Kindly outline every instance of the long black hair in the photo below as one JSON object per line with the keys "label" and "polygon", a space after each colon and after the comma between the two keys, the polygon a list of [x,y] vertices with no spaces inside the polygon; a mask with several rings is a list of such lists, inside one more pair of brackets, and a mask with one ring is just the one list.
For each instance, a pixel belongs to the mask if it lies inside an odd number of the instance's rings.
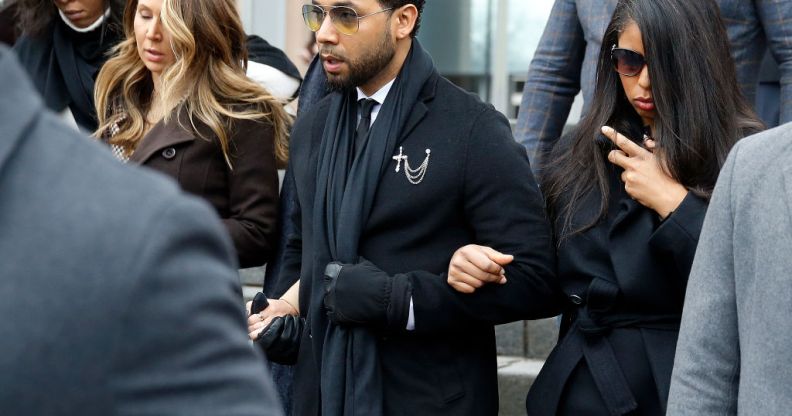
{"label": "long black hair", "polygon": [[[625,27],[634,22],[641,32],[656,110],[654,138],[657,144],[655,152],[666,165],[671,176],[695,194],[705,198],[710,197],[720,170],[731,148],[738,139],[764,128],[739,89],[729,43],[717,4],[712,0],[619,0],[603,40],[597,67],[596,85],[589,113],[583,118],[574,132],[563,137],[550,152],[540,156],[541,173],[540,178],[550,217],[562,227],[556,230],[557,241],[591,228],[607,213],[609,192],[608,163],[602,148],[601,126],[609,125],[631,138],[641,138],[643,134],[642,121],[624,93],[619,76],[612,68],[610,52]],[[600,201],[599,215],[573,224],[573,218],[591,192],[598,192]]]}
{"label": "long black hair", "polygon": [[[34,37],[41,35],[50,27],[55,19],[59,19],[58,14],[58,9],[53,0],[17,0],[17,28],[18,32]],[[126,4],[126,0],[104,0],[104,11],[109,7],[111,11],[109,17],[104,24],[103,30],[111,30],[118,33],[122,33],[121,23],[124,10]]]}

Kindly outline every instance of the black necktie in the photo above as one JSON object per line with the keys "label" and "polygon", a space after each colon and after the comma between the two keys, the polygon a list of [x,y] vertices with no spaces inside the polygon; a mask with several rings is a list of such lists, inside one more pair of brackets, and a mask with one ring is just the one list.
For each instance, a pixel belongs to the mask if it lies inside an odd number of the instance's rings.
{"label": "black necktie", "polygon": [[360,107],[360,120],[356,132],[354,154],[356,154],[363,146],[367,138],[371,122],[371,115],[373,108],[378,102],[372,99],[363,99],[359,101]]}

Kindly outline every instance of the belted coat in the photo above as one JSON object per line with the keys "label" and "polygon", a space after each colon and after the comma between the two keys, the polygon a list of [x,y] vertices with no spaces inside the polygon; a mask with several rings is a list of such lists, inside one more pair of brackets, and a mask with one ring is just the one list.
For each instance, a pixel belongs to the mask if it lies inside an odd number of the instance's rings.
{"label": "belted coat", "polygon": [[[686,286],[708,202],[690,192],[670,216],[662,221],[657,213],[630,198],[619,179],[620,169],[611,165],[609,207],[606,216],[592,228],[561,240],[558,250],[558,280],[568,300],[564,314],[559,342],[549,357],[528,395],[526,404],[529,416],[565,414],[620,414],[664,415]],[[600,213],[600,195],[590,195],[573,216],[573,226],[586,225]],[[557,236],[564,219],[559,219],[555,225]]]}

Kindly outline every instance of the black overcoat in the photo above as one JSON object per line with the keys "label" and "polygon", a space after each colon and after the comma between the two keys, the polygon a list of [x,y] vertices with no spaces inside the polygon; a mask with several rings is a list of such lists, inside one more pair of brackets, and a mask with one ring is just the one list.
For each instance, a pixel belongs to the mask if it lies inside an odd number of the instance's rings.
{"label": "black overcoat", "polygon": [[[425,178],[416,186],[405,177],[404,166],[396,173],[396,160],[392,161],[381,177],[370,216],[362,232],[359,254],[389,274],[406,273],[412,284],[416,330],[379,333],[379,347],[384,378],[384,406],[386,415],[497,415],[498,407],[496,352],[493,325],[529,317],[537,318],[555,314],[559,293],[554,283],[555,257],[541,195],[531,173],[525,150],[513,140],[507,120],[490,106],[436,74],[426,81],[398,142],[414,169],[424,160],[426,148],[432,151]],[[297,206],[294,222],[300,226],[288,240],[283,274],[301,275],[300,311],[308,319],[295,374],[295,415],[319,415],[319,375],[324,337],[328,322],[322,307],[323,277],[309,275],[314,268],[313,213],[318,153],[331,97],[327,97],[297,121],[292,136],[290,170],[296,184]],[[516,257],[506,269],[508,284],[488,286],[471,295],[458,293],[446,283],[449,262],[455,250],[470,243],[484,244]]]}
{"label": "black overcoat", "polygon": [[[665,413],[675,349],[686,286],[708,202],[690,193],[670,216],[661,221],[657,213],[627,196],[619,177],[622,170],[611,165],[608,215],[592,229],[563,239],[558,246],[558,279],[567,300],[559,343],[549,357],[527,397],[528,415],[585,414],[626,414],[635,410],[642,415],[661,415]],[[600,196],[589,195],[573,218],[573,226],[585,225],[598,216],[600,208]],[[557,235],[563,222],[560,218],[556,223]]]}

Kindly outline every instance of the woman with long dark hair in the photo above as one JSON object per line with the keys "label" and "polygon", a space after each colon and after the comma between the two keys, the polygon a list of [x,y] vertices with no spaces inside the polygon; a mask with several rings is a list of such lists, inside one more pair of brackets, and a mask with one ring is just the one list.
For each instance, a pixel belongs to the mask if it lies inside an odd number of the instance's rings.
{"label": "woman with long dark hair", "polygon": [[[740,93],[725,31],[716,3],[711,0],[620,0],[604,38],[597,71],[597,82],[591,109],[574,131],[562,138],[541,160],[543,173],[540,182],[554,229],[558,258],[557,275],[566,300],[560,339],[528,394],[528,415],[583,415],[664,415],[686,284],[710,195],[729,150],[737,140],[763,128]],[[478,247],[467,247],[457,252],[449,270],[449,284],[461,291],[472,292],[486,283],[504,281],[497,264],[509,261]]]}
{"label": "woman with long dark hair", "polygon": [[99,125],[96,135],[108,144],[120,160],[143,165],[173,177],[184,190],[204,198],[216,209],[235,245],[241,267],[260,266],[270,259],[275,247],[278,189],[277,163],[284,164],[288,156],[288,131],[290,120],[281,103],[259,84],[246,76],[247,51],[244,33],[235,0],[130,0],[123,18],[125,38],[115,49],[116,54],[104,65],[97,79],[95,96]]}
{"label": "woman with long dark hair", "polygon": [[19,0],[17,4],[17,26],[23,32],[14,48],[48,108],[73,120],[82,130],[91,132],[96,129],[97,123],[93,99],[95,77],[107,58],[109,50],[120,41],[122,34],[120,23],[126,0]]}

